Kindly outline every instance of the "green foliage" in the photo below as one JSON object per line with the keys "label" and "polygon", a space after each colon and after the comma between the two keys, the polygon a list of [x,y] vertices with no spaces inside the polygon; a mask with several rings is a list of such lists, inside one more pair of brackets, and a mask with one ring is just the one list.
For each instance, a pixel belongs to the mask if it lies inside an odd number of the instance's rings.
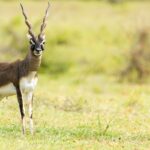
{"label": "green foliage", "polygon": [[[130,19],[133,13],[134,17],[136,17],[138,13],[135,8],[139,7],[143,8],[146,4],[140,5],[143,3],[136,3],[136,5],[131,3],[122,3],[118,5],[110,5],[107,3],[92,2],[90,3],[81,2],[80,1],[67,3],[68,7],[65,6],[66,2],[52,2],[57,5],[55,5],[53,15],[50,16],[47,28],[46,29],[46,45],[40,70],[43,74],[45,72],[49,74],[59,75],[67,73],[92,74],[97,74],[101,73],[110,74],[115,74],[121,71],[123,67],[128,64],[128,57],[126,57],[131,49],[132,45],[136,40],[136,32],[138,32],[138,27],[136,27],[136,20],[135,22]],[[21,16],[9,17],[11,13],[11,8],[7,15],[7,21],[2,17],[4,20],[1,30],[0,34],[2,34],[0,38],[1,48],[4,52],[3,54],[4,58],[11,58],[12,55],[17,55],[17,57],[24,56],[29,48],[29,45],[25,35],[26,35],[27,29]],[[41,21],[38,16],[38,20],[31,21],[33,25],[34,31],[39,32],[39,25]],[[33,18],[36,13],[36,10],[34,6],[34,2],[27,4],[26,8],[30,4],[34,9],[31,11]],[[141,17],[147,16],[148,8]],[[41,8],[40,2],[35,6]],[[63,7],[61,11],[57,11],[59,7]],[[146,27],[144,23],[138,26]],[[11,6],[13,12],[14,7]],[[76,11],[72,11],[72,9],[76,9]],[[131,28],[132,25],[135,28]]]}

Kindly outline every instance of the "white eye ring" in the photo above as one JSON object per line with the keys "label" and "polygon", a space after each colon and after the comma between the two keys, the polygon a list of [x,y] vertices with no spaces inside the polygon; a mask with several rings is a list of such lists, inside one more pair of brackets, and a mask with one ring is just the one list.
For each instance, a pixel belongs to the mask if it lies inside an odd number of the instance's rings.
{"label": "white eye ring", "polygon": [[41,44],[40,42],[40,45],[44,45],[45,43],[45,41],[44,40]]}
{"label": "white eye ring", "polygon": [[36,44],[31,40],[30,39],[30,43],[34,45]]}

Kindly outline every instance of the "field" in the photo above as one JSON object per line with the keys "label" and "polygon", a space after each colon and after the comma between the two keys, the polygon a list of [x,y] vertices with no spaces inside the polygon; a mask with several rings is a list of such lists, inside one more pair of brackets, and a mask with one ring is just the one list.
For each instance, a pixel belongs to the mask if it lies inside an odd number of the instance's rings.
{"label": "field", "polygon": [[[145,83],[129,82],[118,82],[117,74],[126,66],[128,60],[127,57],[130,49],[136,40],[136,34],[139,30],[149,27],[150,21],[150,2],[129,2],[113,5],[104,2],[64,1],[52,1],[51,11],[46,32],[47,43],[43,58],[43,62],[40,70],[38,86],[35,91],[33,116],[35,123],[35,132],[34,136],[30,135],[27,125],[27,133],[24,137],[21,132],[20,116],[17,101],[15,97],[8,97],[8,99],[3,99],[0,103],[0,150],[22,150],[26,149],[33,150],[110,150],[150,150],[150,91],[149,78]],[[0,57],[1,61],[13,60],[24,57],[28,44],[26,38],[26,27],[17,2],[0,2],[0,14],[5,14],[0,16],[1,25],[0,34],[1,53]],[[46,5],[44,2],[24,2],[25,7],[34,26],[37,33],[38,31],[40,22],[39,18],[41,18]],[[40,13],[37,16],[37,9]]]}

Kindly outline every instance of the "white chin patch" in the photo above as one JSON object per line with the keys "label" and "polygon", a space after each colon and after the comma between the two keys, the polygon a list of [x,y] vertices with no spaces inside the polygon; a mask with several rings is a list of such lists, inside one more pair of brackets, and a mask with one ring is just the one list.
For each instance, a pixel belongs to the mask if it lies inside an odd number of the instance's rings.
{"label": "white chin patch", "polygon": [[39,52],[39,53],[36,51],[34,51],[34,55],[37,56],[41,56],[42,55],[42,51]]}

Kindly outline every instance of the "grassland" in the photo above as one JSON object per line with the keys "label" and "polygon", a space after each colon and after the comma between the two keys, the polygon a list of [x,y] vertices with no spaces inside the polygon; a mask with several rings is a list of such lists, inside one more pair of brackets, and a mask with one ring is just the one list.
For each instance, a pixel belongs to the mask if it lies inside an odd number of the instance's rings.
{"label": "grassland", "polygon": [[[35,135],[31,136],[28,130],[26,136],[21,135],[20,116],[18,109],[18,105],[15,97],[10,97],[1,101],[0,106],[0,150],[22,150],[26,149],[33,150],[124,150],[150,150],[150,89],[149,82],[141,84],[125,82],[121,83],[117,81],[117,77],[115,75],[120,69],[126,65],[126,58],[131,46],[136,40],[136,32],[143,28],[147,27],[149,23],[150,2],[130,2],[117,5],[110,5],[109,3],[69,1],[57,2],[52,1],[52,5],[51,14],[49,18],[47,30],[47,44],[43,60],[42,69],[40,70],[38,87],[35,92],[34,105]],[[0,2],[0,14],[5,14],[0,16],[1,26],[0,33],[1,53],[0,57],[2,61],[7,60],[13,60],[25,55],[27,44],[24,40],[26,31],[17,2]],[[30,17],[34,25],[36,31],[38,31],[39,18],[42,14],[37,15],[37,10],[42,12],[44,8],[44,4],[40,2],[25,2],[24,4],[30,15],[35,17]],[[12,41],[18,39],[18,42]]]}

